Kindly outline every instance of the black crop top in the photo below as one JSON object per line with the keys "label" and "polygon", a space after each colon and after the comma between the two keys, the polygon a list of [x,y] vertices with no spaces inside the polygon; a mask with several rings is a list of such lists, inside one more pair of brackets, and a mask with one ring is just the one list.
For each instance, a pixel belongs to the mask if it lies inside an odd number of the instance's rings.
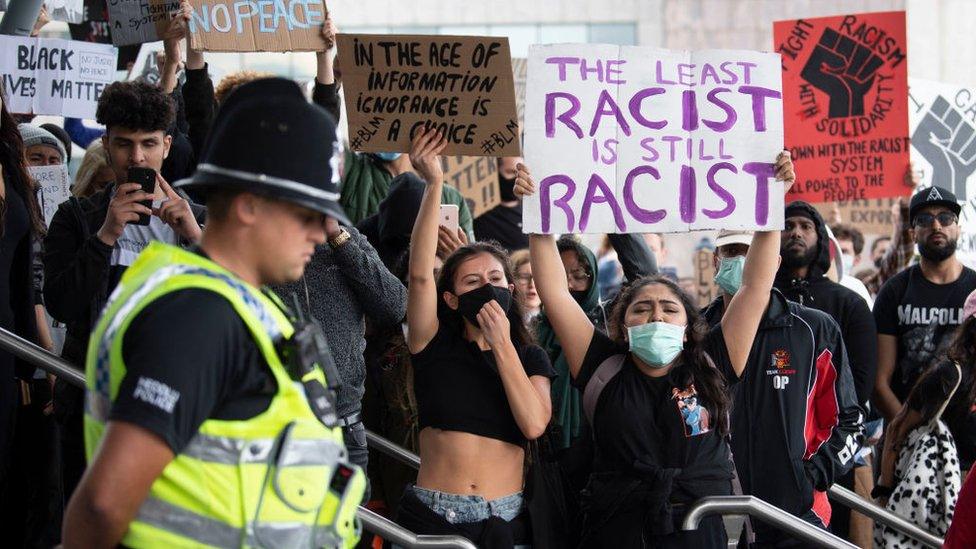
{"label": "black crop top", "polygon": [[[515,420],[507,399],[492,351],[481,351],[476,343],[465,340],[458,331],[441,323],[438,333],[420,353],[412,355],[415,391],[419,412],[419,428],[432,427],[444,430],[465,432],[500,440],[521,446],[526,440]],[[556,375],[545,352],[537,345],[526,345],[517,351],[528,377],[539,375],[552,378]]]}

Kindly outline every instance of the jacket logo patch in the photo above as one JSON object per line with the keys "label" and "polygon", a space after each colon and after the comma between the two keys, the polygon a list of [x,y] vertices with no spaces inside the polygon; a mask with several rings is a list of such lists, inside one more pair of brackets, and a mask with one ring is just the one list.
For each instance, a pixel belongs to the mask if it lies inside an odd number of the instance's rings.
{"label": "jacket logo patch", "polygon": [[771,354],[770,363],[770,367],[766,371],[767,376],[772,376],[773,387],[780,390],[784,390],[790,381],[790,377],[796,373],[796,370],[791,367],[791,356],[788,350],[784,349],[778,349]]}

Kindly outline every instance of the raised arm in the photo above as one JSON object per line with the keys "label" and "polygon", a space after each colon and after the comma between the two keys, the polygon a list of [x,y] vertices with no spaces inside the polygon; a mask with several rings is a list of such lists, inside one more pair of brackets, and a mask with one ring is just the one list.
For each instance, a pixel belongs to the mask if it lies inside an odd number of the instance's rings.
{"label": "raised arm", "polygon": [[329,12],[322,27],[321,34],[326,44],[326,50],[316,52],[317,68],[312,97],[314,103],[322,107],[330,113],[338,123],[341,113],[338,94],[338,85],[335,81],[334,68],[334,51],[337,29]]}
{"label": "raised arm", "polygon": [[[741,376],[745,368],[759,325],[768,305],[771,291],[779,262],[781,232],[777,230],[756,232],[746,257],[741,286],[731,301],[721,323],[725,342],[733,368],[737,376]],[[788,151],[782,151],[776,160],[776,179],[785,182],[784,194],[789,191],[795,179],[792,162]]]}
{"label": "raised arm", "polygon": [[434,272],[438,238],[439,212],[443,182],[443,171],[438,156],[446,145],[446,140],[440,132],[421,130],[414,136],[411,148],[410,159],[414,169],[427,183],[411,237],[407,310],[408,333],[407,344],[411,353],[417,353],[423,350],[436,334],[439,327],[437,316],[438,299]]}
{"label": "raised arm", "polygon": [[[543,303],[545,314],[553,327],[563,349],[571,375],[575,378],[579,372],[594,333],[594,326],[585,313],[569,292],[566,273],[553,235],[533,234],[529,238],[529,244],[533,278],[536,288]],[[521,198],[535,193],[535,186],[527,166],[519,163],[515,192]]]}
{"label": "raised arm", "polygon": [[169,95],[177,88],[177,75],[182,59],[181,42],[188,33],[188,23],[192,9],[188,2],[184,1],[177,12],[173,15],[163,34],[166,59],[161,74],[160,88]]}

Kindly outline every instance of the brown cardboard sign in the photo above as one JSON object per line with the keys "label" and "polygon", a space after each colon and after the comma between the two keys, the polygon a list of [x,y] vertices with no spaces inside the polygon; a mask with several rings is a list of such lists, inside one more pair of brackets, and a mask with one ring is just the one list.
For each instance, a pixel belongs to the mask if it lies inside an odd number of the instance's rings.
{"label": "brown cardboard sign", "polygon": [[719,292],[717,286],[714,281],[715,273],[715,267],[713,261],[713,251],[706,248],[702,248],[695,252],[694,259],[694,263],[696,294],[694,297],[699,307],[706,307],[716,298]]}
{"label": "brown cardboard sign", "polygon": [[321,31],[327,12],[324,0],[189,0],[194,9],[189,26],[192,48],[205,51],[226,52],[249,52],[324,51],[326,47]]}
{"label": "brown cardboard sign", "polygon": [[[860,230],[864,235],[887,236],[893,232],[892,209],[898,198],[882,198],[878,199],[859,200],[836,203],[842,222],[853,226]],[[834,203],[819,203],[814,205],[828,224],[832,224],[834,217]]]}
{"label": "brown cardboard sign", "polygon": [[433,127],[443,132],[449,142],[443,154],[474,156],[521,156],[517,110],[508,38],[410,35],[361,35],[339,34],[338,39],[338,64],[342,69],[351,149],[362,152],[408,152],[412,135],[420,128]]}
{"label": "brown cardboard sign", "polygon": [[498,205],[501,201],[498,186],[498,178],[497,159],[493,157],[443,156],[443,168],[446,182],[459,190],[465,199],[474,218],[478,217]]}

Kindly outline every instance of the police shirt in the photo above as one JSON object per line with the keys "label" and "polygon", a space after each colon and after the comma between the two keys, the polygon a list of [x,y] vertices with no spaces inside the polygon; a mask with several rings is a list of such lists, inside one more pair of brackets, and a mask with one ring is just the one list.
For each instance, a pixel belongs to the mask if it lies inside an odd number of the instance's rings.
{"label": "police shirt", "polygon": [[146,429],[163,439],[175,453],[179,453],[196,434],[201,424],[207,419],[244,420],[254,417],[267,409],[276,392],[276,385],[272,374],[246,325],[226,298],[210,290],[191,288],[168,293],[148,305],[138,314],[124,334],[121,353],[127,370],[109,414],[109,421],[125,421]]}

